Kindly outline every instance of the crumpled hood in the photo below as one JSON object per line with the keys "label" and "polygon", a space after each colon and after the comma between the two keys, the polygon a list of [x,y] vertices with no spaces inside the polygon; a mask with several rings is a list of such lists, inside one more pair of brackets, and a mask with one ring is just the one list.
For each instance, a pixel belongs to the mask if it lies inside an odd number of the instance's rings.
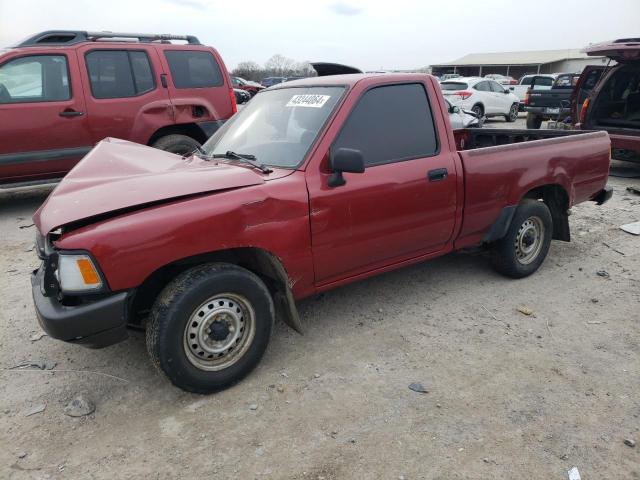
{"label": "crumpled hood", "polygon": [[34,215],[33,221],[43,235],[63,225],[111,212],[196,194],[261,184],[265,182],[262,176],[249,168],[202,160],[196,156],[184,159],[180,156],[135,143],[111,138],[102,141],[77,164],[64,178]]}

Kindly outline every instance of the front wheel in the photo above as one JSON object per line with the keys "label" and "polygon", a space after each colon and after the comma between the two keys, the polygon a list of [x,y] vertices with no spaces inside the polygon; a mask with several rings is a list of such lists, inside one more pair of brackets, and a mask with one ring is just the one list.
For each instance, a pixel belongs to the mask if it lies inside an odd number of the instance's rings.
{"label": "front wheel", "polygon": [[509,113],[505,116],[505,120],[508,122],[514,122],[517,120],[518,116],[518,104],[514,103],[511,107]]}
{"label": "front wheel", "polygon": [[239,381],[257,365],[267,347],[274,320],[274,307],[271,295],[261,279],[251,272],[235,265],[218,263],[199,266],[182,273],[163,290],[157,299],[152,310],[146,333],[147,348],[153,362],[169,379],[173,384],[186,391],[207,394],[223,389]]}
{"label": "front wheel", "polygon": [[179,134],[170,134],[172,135],[167,135],[155,141],[151,146],[155,148],[179,155],[187,155],[197,150],[201,145],[199,142],[188,136]]}
{"label": "front wheel", "polygon": [[514,278],[521,278],[532,274],[540,267],[547,255],[551,243],[553,228],[553,223],[550,211],[545,203],[532,199],[525,199],[517,208],[506,235],[491,246],[491,262],[494,269],[504,275]]}

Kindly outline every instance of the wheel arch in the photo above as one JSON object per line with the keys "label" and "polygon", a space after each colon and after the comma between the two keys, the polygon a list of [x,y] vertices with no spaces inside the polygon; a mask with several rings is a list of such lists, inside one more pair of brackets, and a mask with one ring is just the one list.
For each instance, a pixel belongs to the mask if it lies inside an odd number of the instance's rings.
{"label": "wheel arch", "polygon": [[205,143],[208,138],[203,129],[197,123],[187,123],[185,124],[178,124],[161,127],[152,134],[147,143],[149,146],[153,145],[156,141],[165,136],[175,134],[185,135],[197,141],[201,144]]}
{"label": "wheel arch", "polygon": [[210,252],[180,259],[164,266],[151,273],[137,289],[129,305],[129,318],[133,326],[144,327],[144,318],[163,288],[168,284],[179,274],[193,267],[208,263],[228,263],[242,267],[257,275],[265,283],[273,298],[277,316],[286,324],[298,332],[303,334],[303,329],[291,289],[287,272],[279,258],[266,250],[255,247],[244,247]]}
{"label": "wheel arch", "polygon": [[569,216],[569,206],[570,204],[569,195],[563,186],[556,184],[549,184],[533,188],[523,195],[523,199],[534,199],[543,201],[549,209],[553,220],[553,239],[570,242],[570,230],[568,218]]}

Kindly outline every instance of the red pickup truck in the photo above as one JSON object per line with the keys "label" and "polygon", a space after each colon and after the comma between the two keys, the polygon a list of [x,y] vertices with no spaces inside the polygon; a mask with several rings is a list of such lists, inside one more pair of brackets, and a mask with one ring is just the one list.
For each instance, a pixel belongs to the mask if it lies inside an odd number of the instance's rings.
{"label": "red pickup truck", "polygon": [[103,32],[69,31],[47,31],[35,35],[6,50],[0,50],[0,187],[11,187],[56,181],[63,176],[98,142],[107,137],[126,139],[175,153],[191,152],[207,140],[236,110],[235,97],[225,65],[215,49],[201,44],[196,37],[188,36]]}
{"label": "red pickup truck", "polygon": [[146,328],[147,347],[153,361],[175,385],[189,391],[205,393],[227,387],[251,371],[264,353],[276,316],[300,332],[303,328],[294,301],[341,285],[470,246],[486,245],[494,268],[509,277],[520,278],[532,274],[542,263],[553,239],[569,241],[568,209],[583,201],[606,202],[613,192],[606,184],[610,160],[610,144],[607,132],[476,129],[452,131],[448,119],[447,107],[433,76],[412,74],[364,74],[312,78],[280,84],[263,91],[225,125],[195,155],[183,157],[112,138],[101,142],[67,175],[34,216],[41,267],[32,276],[33,296],[39,321],[51,337],[99,348],[125,339],[128,325]]}

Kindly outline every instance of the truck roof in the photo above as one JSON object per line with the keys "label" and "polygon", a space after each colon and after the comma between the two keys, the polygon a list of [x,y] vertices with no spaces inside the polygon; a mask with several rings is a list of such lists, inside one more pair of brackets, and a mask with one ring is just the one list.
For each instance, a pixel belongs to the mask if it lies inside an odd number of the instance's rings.
{"label": "truck roof", "polygon": [[328,86],[347,86],[352,87],[361,81],[373,78],[387,80],[391,82],[396,81],[414,81],[418,78],[431,75],[423,73],[364,73],[360,74],[352,74],[334,75],[310,77],[278,84],[268,88],[271,90],[295,87]]}

